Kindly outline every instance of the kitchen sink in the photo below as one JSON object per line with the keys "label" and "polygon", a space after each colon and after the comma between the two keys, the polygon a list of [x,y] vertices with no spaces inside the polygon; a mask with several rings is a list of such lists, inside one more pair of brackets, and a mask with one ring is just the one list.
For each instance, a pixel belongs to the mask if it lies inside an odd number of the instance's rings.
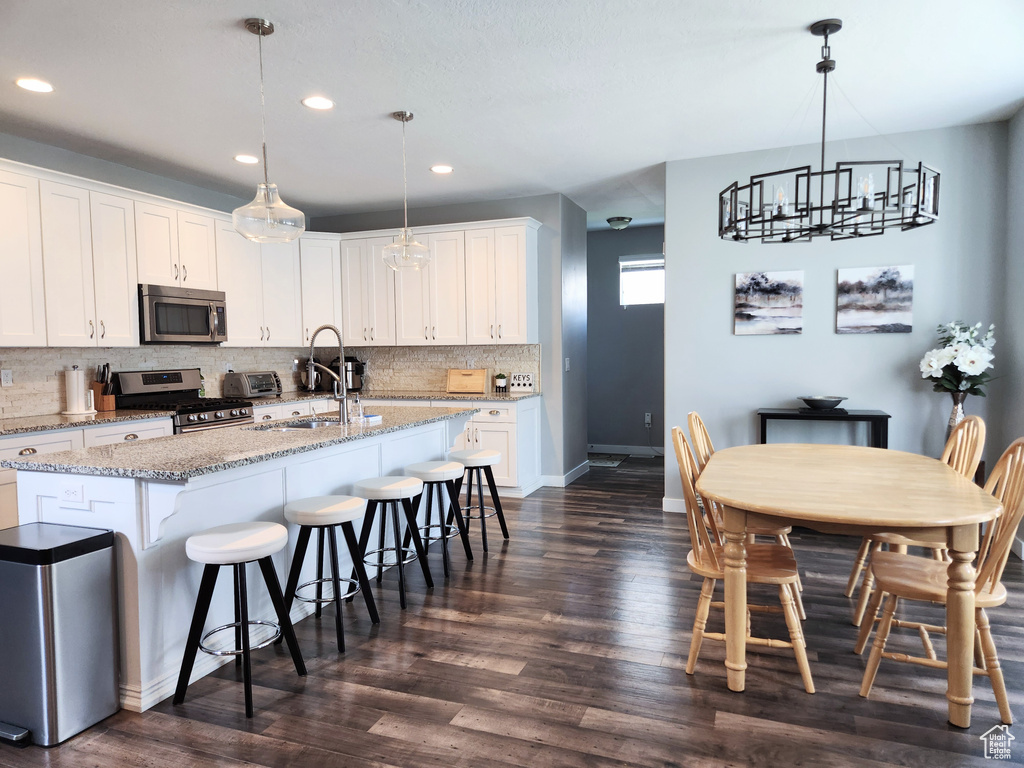
{"label": "kitchen sink", "polygon": [[294,423],[278,426],[268,427],[266,431],[286,432],[304,430],[309,430],[331,428],[339,428],[339,421],[315,420]]}

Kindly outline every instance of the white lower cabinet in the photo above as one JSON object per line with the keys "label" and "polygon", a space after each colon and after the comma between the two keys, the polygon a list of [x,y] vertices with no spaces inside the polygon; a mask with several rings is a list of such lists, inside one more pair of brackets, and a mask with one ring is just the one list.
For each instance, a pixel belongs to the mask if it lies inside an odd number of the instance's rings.
{"label": "white lower cabinet", "polygon": [[110,425],[86,428],[84,432],[84,448],[92,447],[169,436],[173,434],[173,421],[169,419],[148,420],[128,424],[120,423]]}
{"label": "white lower cabinet", "polygon": [[463,405],[480,409],[467,424],[454,443],[452,450],[476,449],[481,450],[495,450],[501,453],[503,459],[491,469],[497,486],[511,488],[514,496],[526,496],[541,486],[539,398],[530,398],[518,402],[500,401],[482,401],[465,404],[451,401],[432,401],[433,406],[455,407]]}
{"label": "white lower cabinet", "polygon": [[256,422],[295,418],[310,415],[314,412],[311,408],[311,403],[320,401],[301,401],[286,403],[275,403],[263,405],[254,404],[253,413]]}

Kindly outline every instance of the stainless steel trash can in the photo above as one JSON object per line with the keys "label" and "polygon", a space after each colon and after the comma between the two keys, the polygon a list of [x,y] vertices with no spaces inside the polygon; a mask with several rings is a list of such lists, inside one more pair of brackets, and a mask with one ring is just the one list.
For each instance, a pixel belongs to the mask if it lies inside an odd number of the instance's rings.
{"label": "stainless steel trash can", "polygon": [[18,729],[28,729],[31,742],[48,747],[63,741],[119,710],[116,569],[113,531],[44,523],[34,523],[0,530],[0,723],[6,738],[25,738]]}

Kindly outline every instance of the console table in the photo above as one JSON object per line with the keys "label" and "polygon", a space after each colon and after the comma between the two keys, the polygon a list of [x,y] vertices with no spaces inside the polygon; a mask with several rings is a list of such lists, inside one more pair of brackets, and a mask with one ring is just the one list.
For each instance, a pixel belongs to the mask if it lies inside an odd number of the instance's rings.
{"label": "console table", "polygon": [[888,448],[888,419],[892,418],[888,413],[878,410],[850,410],[840,409],[815,411],[807,409],[767,409],[758,409],[759,422],[759,442],[766,445],[767,439],[766,429],[768,420],[863,422],[869,423],[869,447]]}

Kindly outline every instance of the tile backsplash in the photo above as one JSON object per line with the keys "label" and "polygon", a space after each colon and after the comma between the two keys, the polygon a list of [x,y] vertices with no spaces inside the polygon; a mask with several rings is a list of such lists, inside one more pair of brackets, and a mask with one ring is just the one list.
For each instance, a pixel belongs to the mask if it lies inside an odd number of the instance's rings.
{"label": "tile backsplash", "polygon": [[[208,396],[221,396],[223,376],[229,365],[235,371],[273,370],[279,372],[284,392],[297,391],[301,386],[298,374],[292,371],[292,361],[306,359],[308,348],[233,348],[181,345],[153,345],[128,348],[0,348],[0,368],[13,371],[14,386],[0,388],[0,419],[58,413],[65,408],[65,389],[63,371],[77,365],[91,377],[98,365],[109,362],[112,370],[140,370],[198,366],[203,372]],[[448,368],[487,368],[489,375],[498,372],[532,372],[539,388],[541,345],[502,345],[498,346],[376,347],[356,348],[345,352],[367,362],[366,390],[445,391]],[[318,347],[316,356],[328,365],[337,355],[336,347]]]}

